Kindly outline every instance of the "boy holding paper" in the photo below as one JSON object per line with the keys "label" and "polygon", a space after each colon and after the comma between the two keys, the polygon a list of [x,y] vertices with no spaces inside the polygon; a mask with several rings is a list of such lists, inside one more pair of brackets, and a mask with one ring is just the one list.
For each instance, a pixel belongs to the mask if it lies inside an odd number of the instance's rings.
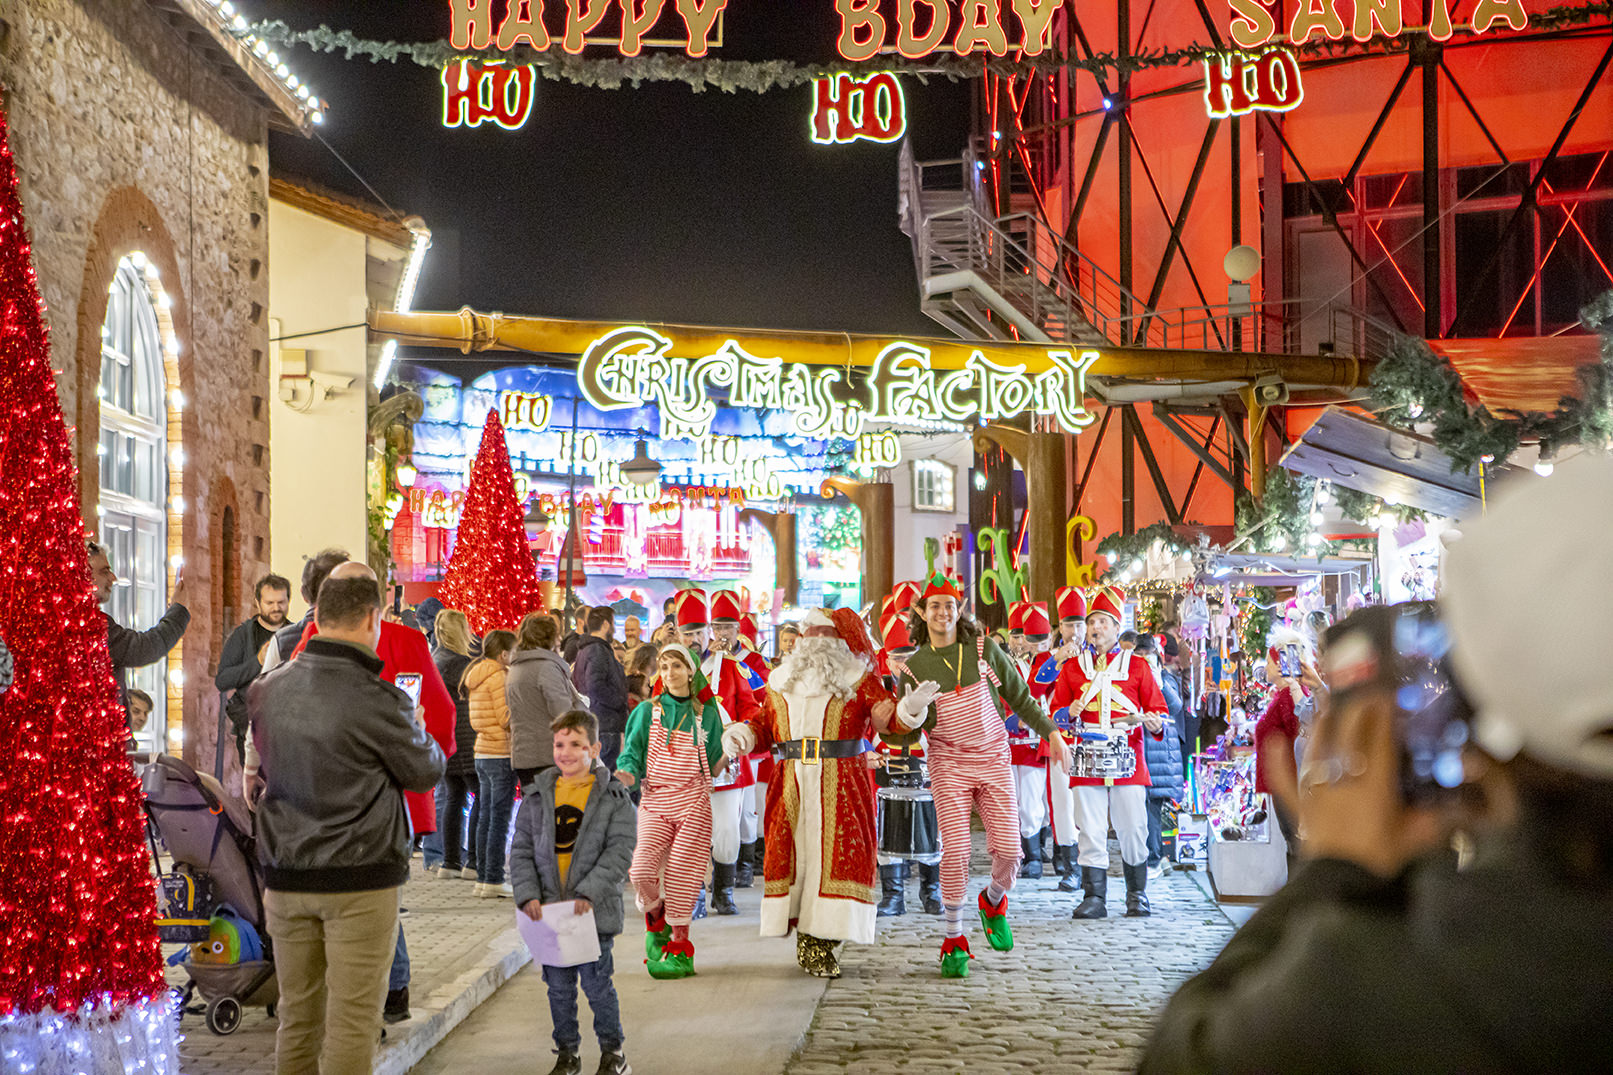
{"label": "boy holding paper", "polygon": [[511,876],[517,905],[531,920],[542,921],[546,905],[570,903],[576,915],[592,914],[601,953],[596,961],[572,966],[543,966],[542,971],[548,990],[558,1059],[550,1075],[579,1075],[581,1068],[577,997],[578,978],[593,1010],[595,1032],[601,1049],[600,1075],[631,1075],[622,1050],[623,1036],[613,975],[612,940],[623,928],[622,884],[626,880],[636,841],[636,814],[627,789],[597,764],[600,750],[597,719],[589,712],[573,709],[552,722],[554,767],[540,773],[522,800],[511,855]]}

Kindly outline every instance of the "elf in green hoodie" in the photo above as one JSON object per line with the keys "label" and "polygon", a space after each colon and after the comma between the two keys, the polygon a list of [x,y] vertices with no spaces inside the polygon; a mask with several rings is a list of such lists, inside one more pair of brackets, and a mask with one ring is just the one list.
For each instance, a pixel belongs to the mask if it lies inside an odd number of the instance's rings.
{"label": "elf in green hoodie", "polygon": [[629,877],[637,892],[637,905],[646,915],[646,952],[650,974],[657,979],[674,979],[694,974],[693,949],[688,933],[694,907],[711,855],[712,825],[710,803],[713,773],[722,769],[722,713],[696,659],[685,646],[668,646],[658,655],[655,693],[630,714],[616,776],[629,787],[642,783],[638,837]]}

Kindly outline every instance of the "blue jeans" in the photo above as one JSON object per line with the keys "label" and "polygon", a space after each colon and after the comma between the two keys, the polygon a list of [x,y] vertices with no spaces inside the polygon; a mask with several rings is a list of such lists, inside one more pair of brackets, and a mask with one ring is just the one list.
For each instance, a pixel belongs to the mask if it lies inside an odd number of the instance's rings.
{"label": "blue jeans", "polygon": [[435,831],[424,836],[421,842],[421,847],[424,867],[429,870],[443,861],[442,815],[447,786],[446,775],[439,783],[434,792],[437,814],[437,827]]}
{"label": "blue jeans", "polygon": [[478,784],[476,774],[446,774],[437,790],[438,820],[438,839],[441,850],[440,859],[446,869],[456,871],[463,867],[462,850],[465,845],[465,813],[469,797],[475,794]]}
{"label": "blue jeans", "polygon": [[578,978],[592,1010],[595,1034],[602,1052],[620,1053],[624,1038],[620,1020],[618,998],[613,982],[612,936],[599,935],[601,954],[596,963],[570,967],[541,967],[547,987],[553,1025],[553,1036],[557,1049],[574,1055],[579,1052],[581,1040],[577,1003]]}
{"label": "blue jeans", "polygon": [[409,985],[411,964],[405,940],[403,926],[400,921],[398,929],[394,957],[388,977],[388,992],[404,989]]}
{"label": "blue jeans", "polygon": [[477,817],[475,845],[478,881],[487,884],[499,885],[504,883],[506,851],[513,804],[515,777],[508,758],[476,758],[475,763],[481,802]]}

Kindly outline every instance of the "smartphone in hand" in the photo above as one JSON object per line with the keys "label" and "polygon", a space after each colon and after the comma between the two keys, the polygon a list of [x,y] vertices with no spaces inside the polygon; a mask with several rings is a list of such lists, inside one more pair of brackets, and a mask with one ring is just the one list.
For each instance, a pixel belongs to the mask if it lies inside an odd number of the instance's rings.
{"label": "smartphone in hand", "polygon": [[415,707],[419,707],[422,688],[423,676],[418,673],[398,673],[394,679],[395,685],[406,693]]}

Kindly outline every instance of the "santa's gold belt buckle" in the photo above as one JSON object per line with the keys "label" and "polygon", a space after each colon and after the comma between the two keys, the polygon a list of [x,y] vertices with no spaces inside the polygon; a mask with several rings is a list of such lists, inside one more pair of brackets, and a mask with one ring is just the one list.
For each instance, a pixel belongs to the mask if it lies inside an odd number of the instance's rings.
{"label": "santa's gold belt buckle", "polygon": [[803,764],[815,765],[820,764],[821,756],[821,738],[815,737],[806,737],[801,740],[801,760]]}

